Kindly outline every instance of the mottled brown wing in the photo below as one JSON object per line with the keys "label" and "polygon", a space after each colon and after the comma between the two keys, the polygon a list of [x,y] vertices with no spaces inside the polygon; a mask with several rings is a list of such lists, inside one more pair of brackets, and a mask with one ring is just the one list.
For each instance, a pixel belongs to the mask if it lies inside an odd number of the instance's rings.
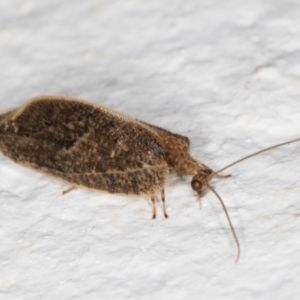
{"label": "mottled brown wing", "polygon": [[18,163],[26,165],[57,177],[75,185],[80,185],[113,193],[143,195],[154,195],[163,189],[169,174],[168,166],[165,160],[164,148],[159,141],[159,136],[141,123],[107,108],[71,98],[67,100],[57,97],[44,97],[34,99],[18,109],[15,109],[0,116],[0,150],[6,155]]}
{"label": "mottled brown wing", "polygon": [[190,140],[185,136],[177,134],[174,133],[159,127],[138,120],[138,122],[139,122],[146,126],[151,130],[160,136],[165,138],[168,137],[173,137],[180,141],[184,144],[187,149],[189,149],[190,145]]}

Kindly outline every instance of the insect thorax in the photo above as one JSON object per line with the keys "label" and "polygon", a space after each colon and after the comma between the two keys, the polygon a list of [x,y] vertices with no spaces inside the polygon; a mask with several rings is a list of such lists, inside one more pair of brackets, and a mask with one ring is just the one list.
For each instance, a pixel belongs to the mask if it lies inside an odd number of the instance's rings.
{"label": "insect thorax", "polygon": [[173,134],[166,137],[165,136],[163,140],[166,158],[166,160],[170,168],[171,173],[173,173],[179,176],[185,176],[190,175],[194,176],[195,174],[207,176],[207,174],[212,172],[212,170],[200,162],[191,157],[190,152],[189,154],[190,143],[188,138],[184,136],[178,135]]}
{"label": "insect thorax", "polygon": [[166,160],[170,168],[171,173],[177,174],[179,176],[192,175],[196,167],[196,161],[190,156],[189,151],[189,141],[186,137],[178,135],[171,135],[163,138],[163,144],[164,142],[165,156]]}

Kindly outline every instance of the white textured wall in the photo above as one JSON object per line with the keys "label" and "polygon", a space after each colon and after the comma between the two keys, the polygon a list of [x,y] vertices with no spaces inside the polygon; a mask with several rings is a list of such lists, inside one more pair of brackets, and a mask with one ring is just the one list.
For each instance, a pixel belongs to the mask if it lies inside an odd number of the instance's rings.
{"label": "white textured wall", "polygon": [[[187,136],[191,139],[193,155],[215,170],[245,155],[270,145],[300,136],[300,3],[296,0],[249,1],[159,0],[84,0],[0,0],[0,109],[5,110],[22,104],[31,97],[44,94],[62,94],[84,98],[105,105],[132,116]],[[134,199],[81,190],[62,196],[61,192],[67,187],[62,183],[18,166],[1,156],[0,163],[0,299],[90,299],[275,299],[299,299],[300,287],[300,143],[271,151],[230,169],[232,179],[214,181],[214,185],[225,201],[241,244],[241,259],[235,264],[236,247],[221,207],[211,192],[204,197],[204,208],[200,211],[188,179],[172,179],[166,190],[169,219],[165,220],[160,209],[157,220],[151,220],[151,205],[147,199]]]}

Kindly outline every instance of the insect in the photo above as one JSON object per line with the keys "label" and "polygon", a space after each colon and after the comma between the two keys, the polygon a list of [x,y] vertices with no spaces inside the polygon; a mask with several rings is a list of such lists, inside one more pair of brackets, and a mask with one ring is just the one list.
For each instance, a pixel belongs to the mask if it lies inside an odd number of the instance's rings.
{"label": "insect", "polygon": [[192,176],[191,187],[197,193],[199,202],[208,189],[214,193],[222,205],[238,248],[237,261],[240,255],[240,245],[226,208],[220,196],[209,182],[214,177],[225,178],[231,175],[219,175],[222,171],[248,158],[276,147],[299,141],[299,139],[273,146],[243,158],[215,172],[207,166],[189,155],[190,142],[188,138],[132,118],[105,107],[74,98],[58,96],[45,96],[32,99],[22,106],[8,111],[0,115],[0,151],[15,162],[53,176],[72,185],[66,192],[81,186],[110,193],[150,197],[152,204],[152,217],[156,218],[156,198],[159,194],[162,200],[164,216],[168,218],[165,202],[165,187],[170,173],[179,176]]}

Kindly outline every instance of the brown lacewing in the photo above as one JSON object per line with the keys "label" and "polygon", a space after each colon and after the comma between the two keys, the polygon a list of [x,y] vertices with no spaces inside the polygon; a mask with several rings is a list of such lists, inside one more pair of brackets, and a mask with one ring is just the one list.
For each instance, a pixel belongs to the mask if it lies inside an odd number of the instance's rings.
{"label": "brown lacewing", "polygon": [[214,193],[220,202],[225,213],[236,243],[238,252],[236,262],[240,255],[240,246],[234,229],[225,206],[220,196],[209,182],[214,177],[225,178],[231,175],[220,175],[221,172],[238,163],[253,156],[277,147],[300,141],[300,138],[273,146],[245,157],[217,171],[212,170],[201,162],[191,157],[189,153],[190,143],[188,138],[129,117],[106,107],[86,102],[82,100],[60,96],[43,96],[32,99],[22,106],[0,114],[0,151],[15,162],[53,176],[66,182],[72,186],[65,193],[81,186],[114,194],[146,196],[152,200],[153,219],[156,217],[156,198],[160,193],[163,206],[164,217],[168,217],[166,210],[164,189],[170,174],[174,174],[178,176],[192,176],[191,187],[197,194],[200,203],[202,197],[208,189]]}

